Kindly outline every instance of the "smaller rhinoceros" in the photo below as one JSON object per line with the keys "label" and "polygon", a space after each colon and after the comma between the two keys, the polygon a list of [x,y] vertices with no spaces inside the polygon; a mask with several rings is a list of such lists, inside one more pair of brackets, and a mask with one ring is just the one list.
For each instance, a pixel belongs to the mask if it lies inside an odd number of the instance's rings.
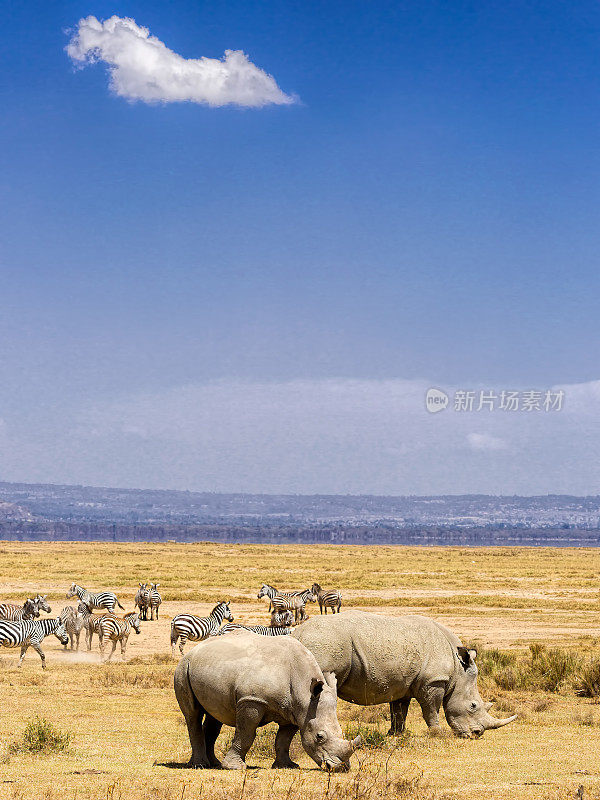
{"label": "smaller rhinoceros", "polygon": [[[199,768],[245,769],[245,758],[255,738],[257,728],[273,721],[280,725],[275,742],[275,768],[298,768],[289,756],[289,747],[294,734],[299,731],[304,749],[318,765],[331,771],[348,770],[351,753],[360,743],[360,736],[350,742],[344,739],[336,713],[337,697],[335,676],[322,673],[313,655],[300,643],[288,637],[262,637],[242,630],[226,636],[210,638],[200,643],[181,659],[175,671],[174,683],[176,697],[186,721],[192,750],[189,766]],[[214,745],[223,724],[235,727],[235,732],[232,744],[221,763],[215,758]]]}

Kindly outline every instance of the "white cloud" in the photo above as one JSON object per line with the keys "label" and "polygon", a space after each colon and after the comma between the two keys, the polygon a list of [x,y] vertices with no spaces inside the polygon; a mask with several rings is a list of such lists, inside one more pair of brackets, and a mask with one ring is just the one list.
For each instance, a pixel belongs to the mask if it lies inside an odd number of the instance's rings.
{"label": "white cloud", "polygon": [[472,449],[480,451],[492,451],[507,450],[507,444],[503,439],[488,434],[472,433],[467,434],[467,441]]}
{"label": "white cloud", "polygon": [[220,106],[231,104],[249,107],[260,107],[271,104],[290,104],[295,100],[281,91],[273,77],[253,64],[241,50],[227,50],[222,59],[206,58],[186,59],[171,50],[161,41],[131,19],[114,16],[102,22],[92,15],[79,21],[77,30],[66,48],[68,54],[75,63],[81,65],[102,61],[109,66],[110,88],[118,95],[131,100],[141,100],[149,103],[184,101]]}

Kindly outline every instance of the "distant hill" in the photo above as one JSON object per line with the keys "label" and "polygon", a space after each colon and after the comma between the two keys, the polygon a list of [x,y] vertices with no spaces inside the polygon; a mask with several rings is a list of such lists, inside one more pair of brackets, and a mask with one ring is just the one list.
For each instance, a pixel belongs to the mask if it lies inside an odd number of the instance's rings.
{"label": "distant hill", "polygon": [[420,497],[353,495],[256,495],[204,493],[166,490],[121,489],[59,485],[0,483],[0,539],[35,540],[191,541],[208,540],[235,542],[298,542],[383,543],[481,545],[500,544],[600,546],[600,496],[581,497],[552,495],[534,497],[473,495]]}
{"label": "distant hill", "polygon": [[0,522],[30,521],[34,521],[34,516],[25,508],[19,505],[9,502],[0,501]]}

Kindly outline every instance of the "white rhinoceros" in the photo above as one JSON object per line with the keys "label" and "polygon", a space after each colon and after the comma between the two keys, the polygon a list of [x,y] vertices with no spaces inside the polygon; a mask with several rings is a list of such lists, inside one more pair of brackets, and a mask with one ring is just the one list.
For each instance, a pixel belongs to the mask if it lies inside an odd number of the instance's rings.
{"label": "white rhinoceros", "polygon": [[[360,743],[360,736],[351,742],[344,739],[336,713],[337,697],[335,676],[323,674],[314,657],[301,643],[287,637],[262,637],[246,631],[238,631],[222,637],[210,638],[200,643],[181,659],[175,671],[174,683],[177,700],[186,720],[192,751],[189,766],[202,768],[219,767],[230,769],[244,769],[246,755],[254,740],[257,728],[271,722],[279,723],[275,744],[276,757],[273,767],[299,767],[289,757],[289,747],[294,734],[299,730],[304,749],[318,765],[332,771],[348,769],[351,753]],[[215,757],[214,745],[223,724],[236,728],[233,741],[221,764]]]}
{"label": "white rhinoceros", "polygon": [[517,715],[502,720],[496,719],[488,713],[491,703],[484,704],[477,690],[476,652],[465,648],[457,636],[444,626],[428,618],[416,615],[392,617],[362,611],[347,611],[334,616],[314,617],[296,628],[292,635],[312,652],[322,670],[335,673],[337,679],[339,698],[361,705],[370,705],[390,702],[391,723],[390,735],[403,732],[411,698],[415,698],[421,706],[424,719],[432,732],[439,730],[439,712],[442,705],[448,722],[455,735],[466,738],[481,736],[486,729],[499,728],[513,721]]}

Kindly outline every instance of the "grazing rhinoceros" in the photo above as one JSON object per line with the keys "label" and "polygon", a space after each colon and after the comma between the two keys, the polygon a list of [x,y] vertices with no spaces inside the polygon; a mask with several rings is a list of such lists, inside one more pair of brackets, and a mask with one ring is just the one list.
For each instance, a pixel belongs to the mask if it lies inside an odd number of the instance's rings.
{"label": "grazing rhinoceros", "polygon": [[292,636],[302,642],[314,655],[321,669],[336,674],[341,699],[361,705],[391,703],[391,735],[403,732],[411,698],[415,698],[421,706],[423,716],[432,733],[439,732],[439,711],[443,703],[446,718],[455,735],[465,738],[481,736],[486,729],[499,728],[513,721],[517,715],[502,720],[496,719],[488,713],[491,703],[484,704],[477,690],[476,651],[465,649],[457,636],[444,626],[428,618],[416,615],[397,617],[388,617],[369,612],[347,611],[335,616],[315,617],[295,629]]}
{"label": "grazing rhinoceros", "polygon": [[[204,768],[221,766],[228,769],[244,769],[245,757],[255,738],[257,728],[273,721],[280,725],[275,742],[276,759],[272,767],[299,767],[289,757],[289,745],[298,729],[304,749],[317,764],[330,770],[348,769],[351,753],[360,743],[360,736],[351,742],[344,739],[336,713],[337,696],[335,675],[323,675],[314,657],[303,645],[289,637],[262,637],[246,631],[238,631],[222,637],[212,637],[198,644],[179,663],[176,669],[174,683],[177,700],[186,720],[192,751],[189,766]],[[214,745],[223,723],[236,728],[233,741],[221,764],[215,757]]]}

